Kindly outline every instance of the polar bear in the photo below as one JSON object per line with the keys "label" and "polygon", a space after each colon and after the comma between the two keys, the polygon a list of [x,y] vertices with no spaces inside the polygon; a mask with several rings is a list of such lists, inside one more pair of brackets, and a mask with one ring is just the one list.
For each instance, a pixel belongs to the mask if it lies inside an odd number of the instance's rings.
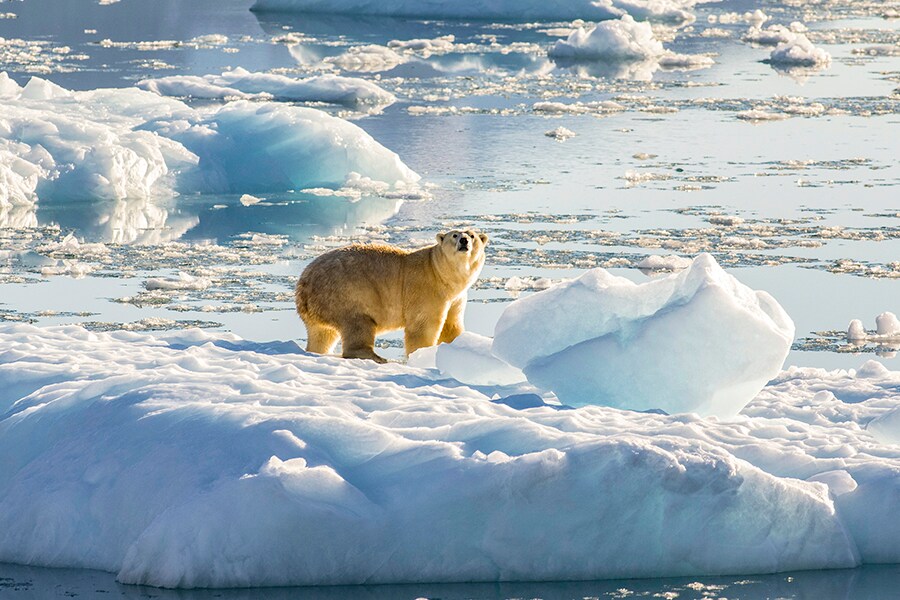
{"label": "polar bear", "polygon": [[401,328],[405,330],[405,348],[407,356],[420,348],[454,340],[463,330],[463,316],[469,287],[474,283],[483,267],[488,236],[471,230],[453,230],[436,235],[436,244],[412,251],[384,244],[357,244],[330,251],[318,257],[307,266],[298,281],[295,294],[297,310],[307,329],[308,337],[307,351],[328,354],[341,337],[344,358],[366,358],[380,363],[387,362],[373,350],[376,334]]}

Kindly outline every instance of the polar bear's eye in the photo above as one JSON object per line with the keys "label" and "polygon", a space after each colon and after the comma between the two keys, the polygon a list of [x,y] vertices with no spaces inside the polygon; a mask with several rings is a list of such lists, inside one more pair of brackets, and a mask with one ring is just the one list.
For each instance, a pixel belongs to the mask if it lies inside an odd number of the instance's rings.
{"label": "polar bear's eye", "polygon": [[458,238],[458,234],[453,234],[453,238],[455,239]]}

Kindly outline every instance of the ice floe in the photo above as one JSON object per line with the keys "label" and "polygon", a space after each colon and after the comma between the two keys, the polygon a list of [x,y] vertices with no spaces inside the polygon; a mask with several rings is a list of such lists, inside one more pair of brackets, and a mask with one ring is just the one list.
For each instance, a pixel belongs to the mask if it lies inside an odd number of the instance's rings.
{"label": "ice floe", "polygon": [[711,256],[703,254],[682,272],[638,285],[601,269],[590,270],[579,278],[516,301],[506,308],[496,326],[493,350],[498,357],[524,371],[530,382],[543,389],[552,390],[564,403],[574,405],[599,404],[637,410],[660,409],[670,412],[695,412],[705,415],[734,415],[756,395],[766,382],[778,373],[794,339],[794,324],[770,294],[749,289],[723,270]]}
{"label": "ice floe", "polygon": [[828,65],[831,61],[831,55],[823,49],[814,46],[810,41],[807,36],[801,33],[797,33],[791,38],[781,43],[770,53],[769,62],[775,65],[811,67]]}
{"label": "ice floe", "polygon": [[579,27],[570,34],[567,39],[558,41],[549,51],[550,57],[562,61],[597,61],[615,63],[652,63],[638,71],[652,70],[656,65],[672,68],[693,68],[708,67],[715,62],[707,56],[678,54],[665,49],[661,41],[656,38],[649,23],[636,21],[628,14],[619,19],[602,22],[590,29]]}
{"label": "ice floe", "polygon": [[561,126],[551,130],[547,131],[544,135],[552,138],[556,140],[561,142],[576,136],[577,134],[569,129]]}
{"label": "ice floe", "polygon": [[137,87],[166,96],[190,97],[213,99],[240,98],[254,98],[309,102],[321,102],[356,106],[362,104],[383,106],[393,103],[396,99],[393,95],[372,82],[363,79],[330,75],[323,75],[302,79],[298,79],[276,74],[250,72],[242,68],[236,68],[217,75],[194,76],[185,75],[146,79],[139,82]]}
{"label": "ice floe", "polygon": [[734,574],[845,567],[900,560],[900,447],[882,442],[893,421],[900,375],[872,362],[855,372],[793,368],[781,374],[733,421],[630,412],[598,406],[562,411],[532,394],[517,393],[491,401],[491,389],[477,391],[429,370],[305,355],[291,342],[261,343],[193,330],[156,336],[126,331],[91,332],[79,327],[43,328],[6,324],[0,332],[0,560],[39,565],[99,568],[118,573],[119,581],[175,587],[454,581],[563,580],[672,575]]}
{"label": "ice floe", "polygon": [[395,155],[354,124],[316,109],[266,102],[237,101],[221,106],[191,107],[179,101],[138,89],[103,89],[71,92],[47,81],[33,77],[23,88],[4,76],[0,80],[0,181],[5,182],[0,193],[0,206],[63,198],[116,200],[152,197],[173,192],[285,192],[313,186],[340,188],[354,173],[388,185],[407,187],[420,179]]}

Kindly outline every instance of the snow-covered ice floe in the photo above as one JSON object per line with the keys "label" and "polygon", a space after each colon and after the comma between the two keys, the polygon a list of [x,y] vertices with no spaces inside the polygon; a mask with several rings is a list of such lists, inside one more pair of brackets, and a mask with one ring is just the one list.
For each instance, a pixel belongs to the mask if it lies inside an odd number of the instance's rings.
{"label": "snow-covered ice floe", "polygon": [[39,199],[113,199],[150,198],[173,190],[181,192],[225,193],[282,192],[310,187],[342,187],[352,173],[391,185],[412,185],[420,178],[395,155],[354,124],[315,109],[268,102],[235,101],[224,105],[193,108],[180,101],[137,89],[102,89],[72,92],[43,79],[33,78],[23,87],[0,73],[0,206],[33,204]]}
{"label": "snow-covered ice floe", "polygon": [[695,412],[705,415],[735,415],[781,368],[793,341],[794,324],[775,299],[765,292],[752,290],[724,271],[709,254],[701,254],[683,271],[638,285],[598,267],[575,279],[511,303],[500,317],[495,330],[493,352],[508,363],[523,370],[530,382],[543,389],[552,390],[564,403],[572,405],[598,404],[637,410],[660,409],[670,413]]}
{"label": "snow-covered ice floe", "polygon": [[194,76],[184,75],[145,79],[138,83],[138,87],[165,96],[190,97],[213,99],[240,98],[252,99],[257,98],[309,102],[322,102],[352,106],[365,105],[385,106],[396,101],[395,96],[373,83],[364,79],[331,75],[323,75],[302,79],[288,77],[283,75],[251,72],[239,67],[217,75]]}
{"label": "snow-covered ice floe", "polygon": [[791,34],[771,51],[768,62],[774,65],[790,67],[794,66],[805,67],[827,66],[831,61],[831,55],[826,51],[813,45],[804,33],[795,33],[787,32]]}
{"label": "snow-covered ice floe", "polygon": [[97,568],[115,572],[122,582],[184,587],[361,583],[587,579],[644,576],[758,573],[785,570],[853,567],[861,562],[900,562],[900,446],[888,446],[866,428],[873,422],[897,429],[886,415],[896,409],[900,376],[871,361],[856,372],[793,368],[781,374],[733,421],[641,413],[594,406],[565,410],[538,402],[521,411],[431,370],[307,355],[291,342],[254,343],[231,336],[194,330],[158,336],[131,332],[91,333],[77,326],[49,328],[7,323],[0,332],[0,561],[40,565]]}
{"label": "snow-covered ice floe", "polygon": [[550,2],[539,0],[382,0],[378,2],[367,0],[257,0],[250,10],[259,11],[280,11],[295,12],[380,15],[386,16],[497,20],[505,21],[554,20],[601,20],[617,18],[628,14],[640,19],[679,23],[692,22],[695,18],[690,10],[705,0],[565,0]]}
{"label": "snow-covered ice floe", "polygon": [[549,57],[565,62],[577,61],[632,62],[650,61],[663,67],[687,69],[711,66],[714,62],[710,57],[699,55],[689,55],[677,54],[664,48],[663,44],[656,38],[649,23],[637,21],[628,14],[619,19],[602,22],[591,28],[578,27],[564,40],[558,41],[549,51]]}

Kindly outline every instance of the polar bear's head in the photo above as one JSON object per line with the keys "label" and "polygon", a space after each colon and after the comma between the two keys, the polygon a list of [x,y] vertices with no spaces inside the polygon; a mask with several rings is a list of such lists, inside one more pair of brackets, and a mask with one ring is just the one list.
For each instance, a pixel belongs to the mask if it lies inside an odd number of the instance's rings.
{"label": "polar bear's head", "polygon": [[484,249],[488,242],[488,237],[486,234],[477,232],[472,230],[450,230],[452,231],[437,234],[436,239],[442,250],[447,255],[460,257],[465,256],[468,258],[478,258],[483,256]]}

